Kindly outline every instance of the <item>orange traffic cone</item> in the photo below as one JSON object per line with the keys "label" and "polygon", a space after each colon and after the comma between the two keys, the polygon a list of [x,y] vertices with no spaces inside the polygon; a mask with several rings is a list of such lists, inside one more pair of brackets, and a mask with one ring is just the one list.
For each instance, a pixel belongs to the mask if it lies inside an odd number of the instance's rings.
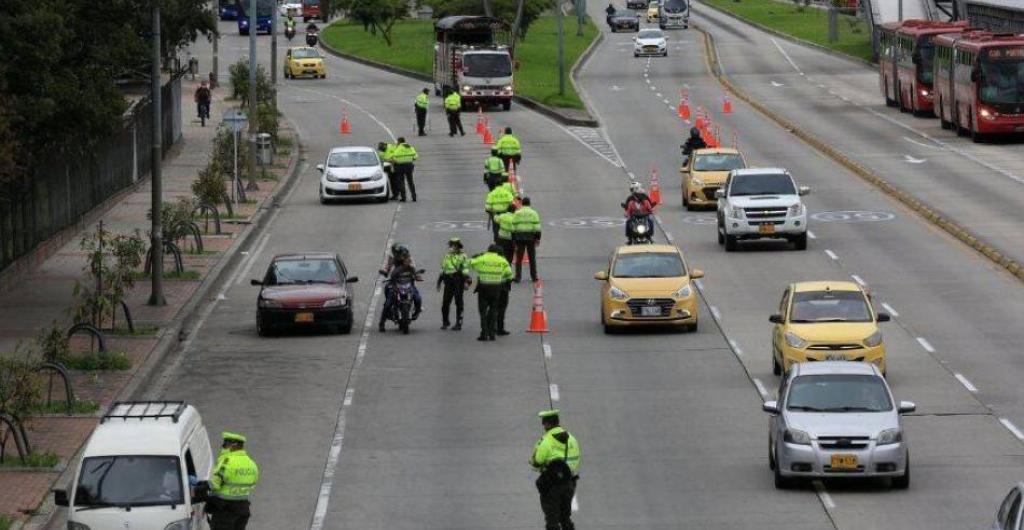
{"label": "orange traffic cone", "polygon": [[530,326],[527,331],[530,332],[545,333],[550,331],[548,325],[546,312],[543,307],[542,283],[538,282],[535,285],[535,291],[533,299],[533,308],[531,314]]}
{"label": "orange traffic cone", "polygon": [[733,111],[732,103],[728,93],[725,93],[723,101],[723,114],[731,114]]}
{"label": "orange traffic cone", "polygon": [[652,167],[650,181],[650,192],[649,196],[653,205],[656,208],[661,201],[660,187],[660,183],[657,169]]}
{"label": "orange traffic cone", "polygon": [[513,160],[509,165],[508,176],[508,182],[514,187],[512,188],[518,189],[516,174],[515,169],[515,164]]}
{"label": "orange traffic cone", "polygon": [[494,145],[494,140],[488,125],[484,130],[483,137],[483,144],[488,145]]}
{"label": "orange traffic cone", "polygon": [[478,113],[476,125],[476,133],[480,135],[484,135],[485,126],[486,128],[485,121],[486,119],[483,114],[482,107],[478,107]]}
{"label": "orange traffic cone", "polygon": [[348,118],[347,110],[343,110],[343,116],[339,128],[340,134],[346,135],[352,133],[352,128]]}
{"label": "orange traffic cone", "polygon": [[679,117],[683,120],[689,122],[691,115],[689,105],[689,101],[688,96],[685,91],[680,90],[680,101],[677,109]]}
{"label": "orange traffic cone", "polygon": [[703,113],[703,109],[699,109],[697,115],[695,122],[695,127],[701,130],[705,129],[706,123],[706,119]]}

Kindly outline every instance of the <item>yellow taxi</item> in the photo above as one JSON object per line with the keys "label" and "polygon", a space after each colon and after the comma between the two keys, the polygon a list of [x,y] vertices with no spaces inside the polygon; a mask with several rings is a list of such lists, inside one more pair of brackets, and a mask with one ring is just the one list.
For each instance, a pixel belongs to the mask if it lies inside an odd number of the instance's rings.
{"label": "yellow taxi", "polygon": [[659,19],[659,2],[655,0],[650,2],[647,9],[647,22],[650,23],[657,22]]}
{"label": "yellow taxi", "polygon": [[869,294],[856,283],[845,281],[814,281],[790,284],[784,292],[779,305],[779,313],[771,315],[769,320],[772,324],[773,373],[777,375],[788,372],[794,363],[803,362],[838,360],[873,363],[884,376],[886,372],[886,353],[881,330],[877,324],[891,320],[890,314],[874,311]]}
{"label": "yellow taxi", "polygon": [[316,78],[326,78],[326,70],[323,58],[319,51],[315,48],[309,47],[292,47],[287,50],[284,62],[284,78],[293,78],[309,76]]}
{"label": "yellow taxi", "polygon": [[603,282],[601,308],[601,319],[605,333],[613,333],[618,327],[653,325],[664,325],[679,326],[688,331],[696,331],[698,323],[697,292],[691,281],[705,276],[701,270],[688,268],[682,252],[674,245],[622,245],[611,256],[608,269],[595,273],[594,278]]}
{"label": "yellow taxi", "polygon": [[746,168],[746,163],[744,158],[738,150],[730,148],[706,148],[694,150],[691,154],[688,163],[680,169],[683,181],[682,190],[682,204],[688,210],[694,210],[703,207],[713,207],[718,203],[714,193],[723,185],[731,170]]}

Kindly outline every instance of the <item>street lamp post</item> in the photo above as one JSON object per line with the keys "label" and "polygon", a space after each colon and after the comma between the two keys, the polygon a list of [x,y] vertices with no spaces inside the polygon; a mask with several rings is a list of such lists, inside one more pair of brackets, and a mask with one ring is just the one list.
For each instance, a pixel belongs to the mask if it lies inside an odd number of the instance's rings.
{"label": "street lamp post", "polygon": [[249,178],[249,184],[253,185],[256,171],[255,137],[257,133],[256,119],[257,113],[257,92],[256,88],[257,78],[257,49],[256,51],[258,29],[257,5],[259,0],[249,0],[249,78],[248,96],[249,118],[249,147],[247,159],[247,170]]}
{"label": "street lamp post", "polygon": [[564,44],[564,15],[563,6],[560,2],[556,8],[558,48],[557,55],[559,83],[559,95],[565,95],[565,67]]}
{"label": "street lamp post", "polygon": [[152,116],[151,183],[151,291],[148,304],[154,306],[166,305],[162,284],[163,266],[162,207],[162,129],[161,118],[162,111],[161,82],[161,22],[159,1],[153,3],[152,14],[151,96]]}

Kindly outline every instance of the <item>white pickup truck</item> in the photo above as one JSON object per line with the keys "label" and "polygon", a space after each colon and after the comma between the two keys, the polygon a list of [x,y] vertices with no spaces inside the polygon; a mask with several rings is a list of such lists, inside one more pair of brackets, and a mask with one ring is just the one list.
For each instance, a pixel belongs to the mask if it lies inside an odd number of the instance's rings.
{"label": "white pickup truck", "polygon": [[797,250],[805,250],[807,246],[807,210],[800,197],[809,193],[810,187],[798,186],[787,170],[780,168],[754,168],[732,170],[724,186],[716,191],[718,244],[724,244],[727,251],[736,251],[738,240],[745,239],[776,238],[791,241]]}

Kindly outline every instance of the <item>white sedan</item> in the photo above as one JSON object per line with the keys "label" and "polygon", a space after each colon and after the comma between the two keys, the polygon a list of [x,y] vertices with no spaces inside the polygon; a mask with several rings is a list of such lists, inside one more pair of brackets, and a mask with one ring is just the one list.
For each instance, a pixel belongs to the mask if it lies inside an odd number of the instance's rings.
{"label": "white sedan", "polygon": [[346,199],[372,199],[382,202],[387,202],[389,193],[389,184],[385,174],[384,165],[373,148],[367,147],[336,147],[331,150],[322,164],[317,165],[317,170],[322,173],[318,194],[321,202],[325,204],[332,201]]}
{"label": "white sedan", "polygon": [[668,56],[667,38],[661,29],[644,29],[639,32],[634,40],[634,57],[647,56]]}

